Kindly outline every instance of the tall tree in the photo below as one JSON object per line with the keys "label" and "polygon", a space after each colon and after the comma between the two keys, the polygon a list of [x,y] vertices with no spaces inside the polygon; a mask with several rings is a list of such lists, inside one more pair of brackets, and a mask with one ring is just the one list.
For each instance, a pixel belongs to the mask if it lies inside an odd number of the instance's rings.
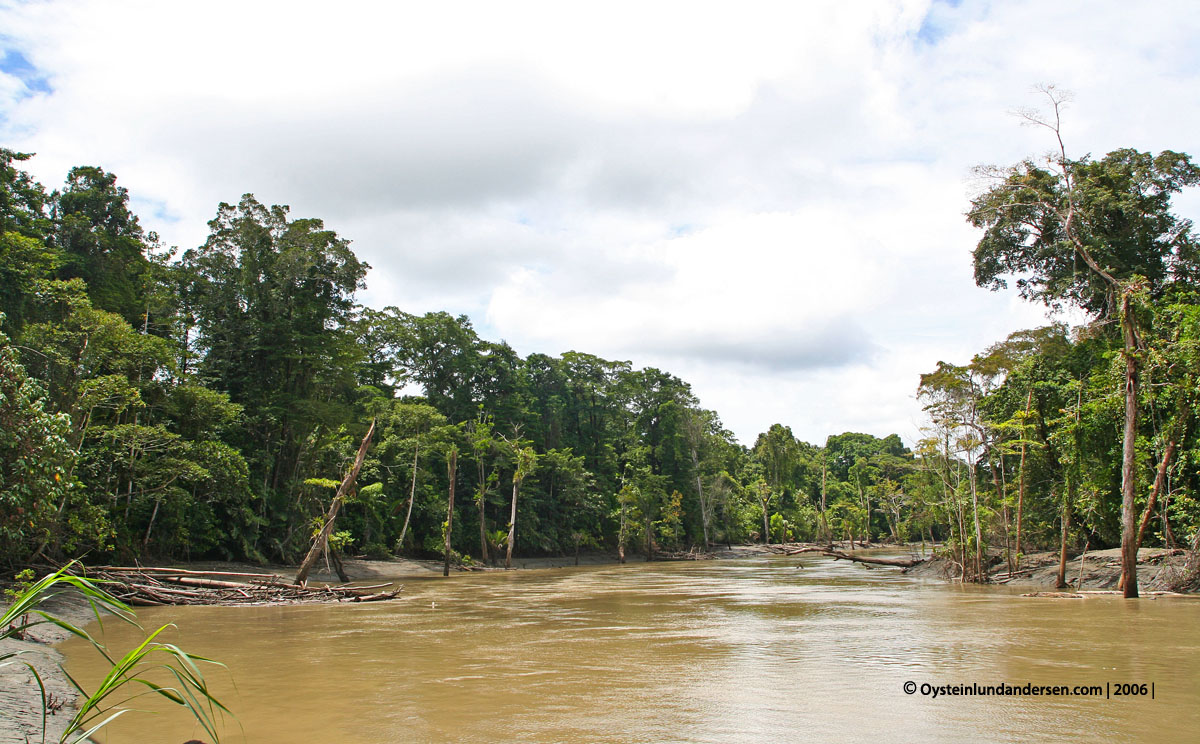
{"label": "tall tree", "polygon": [[199,370],[203,379],[245,407],[248,427],[242,447],[253,455],[252,466],[265,491],[274,491],[300,479],[302,451],[312,432],[319,427],[333,427],[345,421],[350,412],[333,404],[340,392],[353,389],[352,369],[357,353],[352,326],[355,290],[362,288],[368,266],[356,258],[347,242],[316,219],[289,219],[287,206],[264,206],[247,193],[237,206],[222,203],[210,224],[211,234],[202,247],[185,252],[181,260],[192,283],[187,292],[196,300],[197,343],[203,355]]}
{"label": "tall tree", "polygon": [[62,190],[52,195],[52,213],[56,243],[63,256],[63,264],[59,271],[60,278],[82,278],[87,284],[89,297],[96,308],[119,314],[135,327],[144,328],[147,319],[146,296],[147,267],[145,236],[136,216],[129,210],[129,196],[126,189],[116,185],[116,176],[96,167],[85,166],[72,169]]}
{"label": "tall tree", "polygon": [[1138,597],[1136,569],[1136,465],[1138,358],[1142,348],[1134,299],[1140,294],[1158,298],[1175,282],[1195,282],[1200,276],[1200,256],[1191,234],[1191,222],[1171,213],[1171,196],[1200,182],[1200,169],[1184,154],[1168,151],[1155,155],[1130,149],[1115,150],[1099,160],[1068,157],[1062,136],[1060,113],[1066,98],[1052,88],[1046,88],[1052,110],[1048,116],[1028,113],[1026,119],[1051,131],[1058,147],[1043,166],[1029,159],[1009,167],[982,167],[978,172],[994,184],[973,200],[967,220],[985,231],[974,252],[975,281],[994,290],[1008,286],[1004,276],[1015,276],[1021,296],[1055,307],[1069,302],[1099,318],[1118,317],[1125,356],[1125,415],[1122,458],[1122,571],[1125,597]]}

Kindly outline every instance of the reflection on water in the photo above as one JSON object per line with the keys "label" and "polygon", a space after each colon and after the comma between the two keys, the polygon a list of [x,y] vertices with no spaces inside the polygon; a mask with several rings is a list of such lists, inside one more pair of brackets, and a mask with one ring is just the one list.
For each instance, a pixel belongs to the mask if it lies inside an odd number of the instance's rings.
{"label": "reflection on water", "polygon": [[[241,608],[155,608],[139,613],[145,627],[177,622],[172,641],[229,666],[210,674],[237,720],[226,725],[221,741],[263,744],[309,742],[747,742],[812,740],[961,742],[998,741],[1194,740],[1200,721],[1200,601],[1185,599],[1126,601],[1114,597],[1062,600],[1021,598],[1011,589],[964,587],[910,579],[891,569],[874,569],[806,556],[799,570],[795,558],[647,564],[457,576],[447,580],[408,580],[402,601],[360,605]],[[1155,699],[940,697],[904,694],[903,683],[1085,685],[1124,682],[1155,684]],[[109,732],[107,742],[180,742],[202,733],[184,715],[128,715]],[[66,647],[71,671],[91,680],[101,672],[90,649],[72,640]],[[107,622],[107,640],[119,649],[132,645],[136,634]]]}

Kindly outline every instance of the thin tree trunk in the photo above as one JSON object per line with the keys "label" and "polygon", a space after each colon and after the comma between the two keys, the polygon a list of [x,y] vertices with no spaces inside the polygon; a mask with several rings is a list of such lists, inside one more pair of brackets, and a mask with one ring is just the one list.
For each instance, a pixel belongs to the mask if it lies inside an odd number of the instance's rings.
{"label": "thin tree trunk", "polygon": [[1163,502],[1160,511],[1160,518],[1162,526],[1164,546],[1169,549],[1174,549],[1177,545],[1175,538],[1171,529],[1168,516],[1171,490],[1168,486],[1163,495]]}
{"label": "thin tree trunk", "polygon": [[1025,494],[1026,482],[1025,476],[1026,448],[1025,426],[1029,415],[1032,399],[1032,386],[1027,393],[1027,401],[1025,411],[1025,416],[1022,421],[1021,434],[1021,447],[1019,471],[1019,485],[1017,511],[1016,540],[1016,569],[1020,569],[1022,553],[1023,503]]}
{"label": "thin tree trunk", "polygon": [[769,522],[768,507],[768,503],[766,499],[759,499],[762,507],[764,524],[763,543],[768,545],[770,542]]}
{"label": "thin tree trunk", "polygon": [[1002,517],[1004,528],[1005,550],[1009,574],[1015,570],[1012,551],[1010,514],[1006,499],[1007,495],[1007,485],[1004,462],[1003,451],[999,456],[999,479],[1000,500],[1002,508]]}
{"label": "thin tree trunk", "polygon": [[313,541],[311,548],[299,567],[295,583],[302,586],[306,585],[308,574],[323,550],[325,550],[337,515],[347,494],[354,488],[355,481],[361,469],[375,426],[375,421],[373,420],[359,447],[354,464],[340,485],[331,504],[322,528]]}
{"label": "thin tree trunk", "polygon": [[625,550],[628,530],[627,506],[622,502],[620,509],[620,516],[618,542],[618,559],[620,564],[626,563],[626,554]]}
{"label": "thin tree trunk", "polygon": [[343,564],[336,550],[330,549],[327,554],[331,560],[334,569],[340,580],[344,583],[348,583],[350,580],[344,569]]}
{"label": "thin tree trunk", "polygon": [[1068,500],[1062,504],[1061,527],[1060,554],[1059,564],[1056,582],[1056,588],[1065,588],[1067,585],[1065,577],[1066,573],[1067,553],[1067,544],[1068,534],[1070,527],[1070,512]]}
{"label": "thin tree trunk", "polygon": [[1157,469],[1154,483],[1145,507],[1136,539],[1135,551],[1141,547],[1147,528],[1154,511],[1159,494],[1163,492],[1166,474],[1177,445],[1177,441],[1180,437],[1182,428],[1182,421],[1186,413],[1186,407],[1177,422],[1171,434]]}
{"label": "thin tree trunk", "polygon": [[1135,324],[1131,304],[1131,292],[1127,289],[1122,296],[1122,326],[1124,334],[1126,363],[1125,380],[1125,419],[1122,466],[1122,537],[1121,544],[1123,587],[1123,597],[1136,599],[1139,595],[1137,571],[1137,535],[1135,450],[1137,430],[1137,385],[1138,379],[1137,356],[1138,346]]}
{"label": "thin tree trunk", "polygon": [[652,520],[646,519],[644,524],[644,528],[646,537],[646,555],[645,560],[648,562],[653,559],[654,546]]}
{"label": "thin tree trunk", "polygon": [[489,553],[487,536],[486,531],[485,510],[486,490],[485,486],[481,485],[477,501],[479,517],[479,523],[481,554],[481,560],[485,563],[494,563]]}
{"label": "thin tree trunk", "polygon": [[710,546],[709,533],[709,510],[706,505],[698,460],[698,454],[695,447],[691,447],[691,455],[694,468],[696,472],[696,478],[699,502],[700,502],[705,549],[708,550]]}
{"label": "thin tree trunk", "polygon": [[451,535],[452,537],[457,461],[457,449],[451,448],[448,454],[448,460],[447,464],[449,480],[448,503],[445,533],[445,543],[443,576],[448,577],[450,568],[451,550]]}
{"label": "thin tree trunk", "polygon": [[162,500],[156,497],[154,507],[143,541],[143,550],[144,552],[148,550],[148,545],[157,514]]}
{"label": "thin tree trunk", "polygon": [[977,492],[977,477],[976,466],[973,462],[968,466],[972,501],[975,539],[975,581],[984,582],[983,563],[982,559],[983,547]]}
{"label": "thin tree trunk", "polygon": [[419,433],[414,444],[414,457],[412,469],[412,480],[405,521],[399,538],[396,545],[397,552],[402,550],[405,537],[410,523],[411,515],[415,498],[415,490],[417,482],[418,470],[419,438]]}
{"label": "thin tree trunk", "polygon": [[511,560],[515,539],[515,524],[517,516],[517,501],[520,481],[514,477],[511,507],[511,513],[507,541],[507,546],[505,562],[505,569],[511,569]]}
{"label": "thin tree trunk", "polygon": [[1083,576],[1087,552],[1090,546],[1090,540],[1086,541],[1080,558],[1080,562],[1078,576],[1076,586],[1076,590],[1079,590],[1082,586]]}

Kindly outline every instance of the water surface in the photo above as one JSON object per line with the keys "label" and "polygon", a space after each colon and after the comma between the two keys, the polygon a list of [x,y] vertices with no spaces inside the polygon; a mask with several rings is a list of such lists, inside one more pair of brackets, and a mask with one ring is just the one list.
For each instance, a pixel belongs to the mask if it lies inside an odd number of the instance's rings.
{"label": "water surface", "polygon": [[[1193,740],[1200,727],[1200,602],[1190,598],[1128,601],[1115,597],[1062,600],[1022,598],[1016,589],[961,586],[913,579],[896,572],[808,556],[751,560],[642,564],[467,575],[406,581],[403,600],[376,604],[238,608],[205,607],[153,608],[138,613],[145,627],[176,622],[171,641],[229,666],[208,675],[238,719],[225,725],[222,741],[262,744],[308,742],[592,742],[993,741]],[[919,686],[999,683],[1050,685],[1154,684],[1154,697],[932,697],[920,695]],[[126,715],[107,735],[110,742],[179,742],[205,736],[185,715]],[[70,671],[90,680],[102,673],[93,650],[72,640],[66,647]],[[136,633],[109,622],[106,641],[123,650],[136,642]],[[917,695],[903,692],[908,680],[918,685]]]}

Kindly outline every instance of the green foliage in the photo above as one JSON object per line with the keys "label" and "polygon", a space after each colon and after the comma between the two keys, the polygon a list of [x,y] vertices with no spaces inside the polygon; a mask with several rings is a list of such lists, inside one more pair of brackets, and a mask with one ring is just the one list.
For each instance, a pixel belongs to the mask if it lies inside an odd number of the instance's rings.
{"label": "green foliage", "polygon": [[[1065,508],[1072,517],[1073,540],[1110,545],[1117,535],[1122,348],[1110,322],[1069,331],[1062,325],[1017,332],[963,363],[942,362],[919,382],[932,427],[914,454],[896,435],[841,432],[816,445],[802,442],[782,423],[773,424],[747,449],[698,401],[689,384],[667,372],[579,352],[521,357],[506,343],[481,340],[468,317],[356,306],[368,267],[319,219],[293,219],[285,206],[265,206],[250,196],[219,206],[206,243],[176,255],[143,231],[114,175],[94,166],[72,169],[62,190],[49,194],[20,168],[27,155],[0,149],[0,326],[21,345],[0,344],[0,547],[13,561],[37,551],[56,558],[88,550],[131,557],[294,559],[303,551],[372,417],[378,431],[359,480],[365,486],[347,497],[333,541],[383,558],[408,524],[404,548],[435,555],[444,551],[448,451],[463,453],[451,546],[457,555],[505,548],[511,503],[506,483],[516,486],[520,553],[557,554],[585,546],[675,550],[722,541],[813,539],[946,541],[963,561],[989,548],[1013,551],[1018,507],[1025,551],[1055,543]],[[1082,255],[1122,282],[1134,281],[1144,377],[1136,460],[1141,484],[1149,483],[1172,435],[1179,445],[1148,541],[1174,545],[1197,532],[1200,434],[1193,412],[1200,369],[1197,258],[1189,223],[1170,212],[1171,197],[1200,178],[1187,155],[1119,150],[1101,159],[1057,160],[989,170],[993,185],[973,202],[969,219],[985,233],[975,253],[977,281],[995,289],[1013,278],[1024,295],[1051,305],[1074,304],[1100,317],[1111,314],[1115,296]],[[1072,209],[1080,229],[1069,234],[1064,217]]]}
{"label": "green foliage", "polygon": [[68,416],[47,411],[45,390],[28,376],[7,336],[0,332],[0,553],[9,562],[29,557],[49,536],[71,489],[71,473],[76,455],[69,445],[70,425]]}

